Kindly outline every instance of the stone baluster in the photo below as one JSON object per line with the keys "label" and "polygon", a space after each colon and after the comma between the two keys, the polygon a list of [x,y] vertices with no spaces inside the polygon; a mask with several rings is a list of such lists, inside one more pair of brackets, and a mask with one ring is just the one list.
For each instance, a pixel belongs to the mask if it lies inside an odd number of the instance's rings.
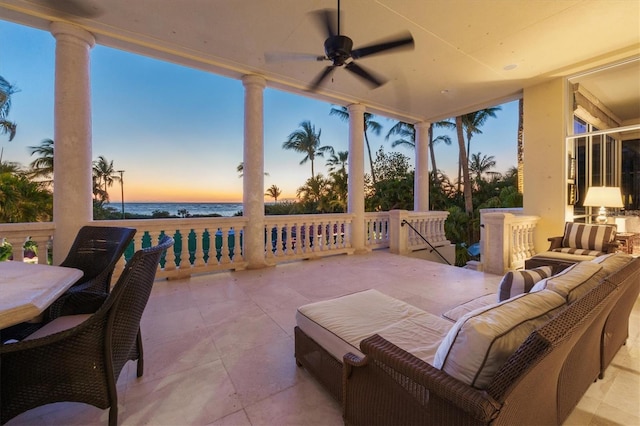
{"label": "stone baluster", "polygon": [[37,247],[37,262],[40,264],[47,264],[48,262],[49,248],[52,241],[50,235],[44,235],[40,236],[33,236],[31,239],[36,243]]}
{"label": "stone baluster", "polygon": [[17,236],[19,237],[10,238],[6,237],[5,239],[12,247],[12,252],[13,260],[22,262],[24,259],[24,253],[23,246],[26,238]]}
{"label": "stone baluster", "polygon": [[194,227],[192,231],[195,235],[195,256],[194,260],[193,267],[202,267],[206,265],[204,258],[204,247],[203,247],[205,228],[203,227]]}
{"label": "stone baluster", "polygon": [[234,230],[234,250],[232,262],[236,263],[240,263],[244,261],[243,250],[244,252],[244,237],[245,231],[244,227],[238,228],[231,227],[230,230]]}
{"label": "stone baluster", "polygon": [[[221,232],[221,240],[222,238],[221,253],[220,264],[227,264],[231,263],[230,249],[229,244],[230,228],[225,226],[226,227],[220,228]],[[236,237],[234,232],[234,254],[235,252],[235,243]]]}
{"label": "stone baluster", "polygon": [[[166,250],[164,270],[167,271],[172,271],[177,269],[176,266],[175,245]],[[159,240],[160,235],[160,231],[148,231],[151,238],[151,246],[155,245]],[[165,231],[166,235],[173,236],[175,240],[175,233],[169,231]],[[183,237],[183,247],[185,243],[185,239]],[[184,247],[183,250],[184,253]]]}
{"label": "stone baluster", "polygon": [[265,224],[264,235],[265,235],[264,242],[265,259],[270,259],[276,256],[273,250],[272,233],[272,225]]}

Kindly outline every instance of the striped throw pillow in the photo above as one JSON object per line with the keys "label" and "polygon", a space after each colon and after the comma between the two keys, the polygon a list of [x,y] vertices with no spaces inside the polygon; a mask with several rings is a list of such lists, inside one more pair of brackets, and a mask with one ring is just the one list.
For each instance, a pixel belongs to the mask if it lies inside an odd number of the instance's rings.
{"label": "striped throw pillow", "polygon": [[617,228],[614,224],[608,224],[598,225],[567,222],[565,225],[565,229],[563,237],[562,246],[568,248],[591,250],[603,252],[606,251],[606,245],[614,241]]}
{"label": "striped throw pillow", "polygon": [[509,299],[514,296],[524,293],[528,293],[537,282],[543,279],[551,276],[552,272],[551,266],[543,266],[528,270],[512,271],[506,273],[499,285],[498,298],[498,302],[499,302]]}

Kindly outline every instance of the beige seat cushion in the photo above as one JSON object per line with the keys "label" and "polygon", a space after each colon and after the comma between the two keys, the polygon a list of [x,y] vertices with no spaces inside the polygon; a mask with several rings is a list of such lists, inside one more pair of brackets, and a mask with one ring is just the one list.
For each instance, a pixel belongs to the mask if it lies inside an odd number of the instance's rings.
{"label": "beige seat cushion", "polygon": [[452,326],[451,322],[440,317],[426,312],[402,301],[386,295],[376,290],[367,290],[338,298],[309,304],[299,307],[296,314],[296,322],[299,328],[341,362],[347,351],[363,356],[359,349],[360,342],[367,337],[377,334],[401,348],[430,364],[440,343]]}
{"label": "beige seat cushion", "polygon": [[443,317],[453,322],[456,322],[465,315],[480,308],[483,308],[492,305],[496,304],[497,297],[495,293],[484,295],[473,299],[455,307],[442,314]]}
{"label": "beige seat cushion", "polygon": [[554,291],[544,290],[536,293],[526,293],[503,302],[473,311],[461,318],[451,329],[436,352],[433,365],[466,384],[484,390],[490,383],[493,377],[506,360],[511,356],[533,330],[547,322],[560,309],[565,306],[565,299]]}
{"label": "beige seat cushion", "polygon": [[73,328],[85,321],[92,315],[90,314],[80,314],[78,315],[71,315],[58,317],[24,339],[25,340],[32,340],[50,335]]}

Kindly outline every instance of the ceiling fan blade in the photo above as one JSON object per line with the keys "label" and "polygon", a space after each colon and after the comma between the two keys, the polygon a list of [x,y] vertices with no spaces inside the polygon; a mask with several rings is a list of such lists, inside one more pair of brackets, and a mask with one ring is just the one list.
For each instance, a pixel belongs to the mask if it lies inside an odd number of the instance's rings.
{"label": "ceiling fan blade", "polygon": [[354,62],[351,62],[345,65],[346,69],[364,79],[368,84],[374,88],[381,87],[387,80],[377,76],[374,76],[371,72],[366,70]]}
{"label": "ceiling fan blade", "polygon": [[43,0],[42,3],[51,8],[60,12],[86,18],[94,18],[98,17],[104,13],[104,10],[99,7],[94,1],[78,0]]}
{"label": "ceiling fan blade", "polygon": [[322,56],[304,53],[292,52],[271,52],[269,53],[265,53],[265,62],[269,63],[289,61],[316,61],[329,60],[324,56]]}
{"label": "ceiling fan blade", "polygon": [[390,50],[408,49],[412,49],[414,45],[414,41],[412,36],[409,32],[405,34],[366,46],[355,49],[351,52],[352,58],[356,59]]}
{"label": "ceiling fan blade", "polygon": [[308,89],[310,91],[316,91],[322,82],[331,74],[332,74],[336,67],[337,66],[331,65],[325,68],[316,78],[311,84]]}
{"label": "ceiling fan blade", "polygon": [[312,12],[317,24],[327,37],[332,37],[338,34],[337,21],[337,16],[336,11],[328,9],[323,9]]}

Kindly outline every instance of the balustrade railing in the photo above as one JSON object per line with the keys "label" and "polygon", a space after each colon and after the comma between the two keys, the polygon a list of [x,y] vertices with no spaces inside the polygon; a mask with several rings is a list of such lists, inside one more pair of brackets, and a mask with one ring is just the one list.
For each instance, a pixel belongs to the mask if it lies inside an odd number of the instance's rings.
{"label": "balustrade railing", "polygon": [[390,234],[389,212],[367,212],[365,215],[365,246],[370,249],[389,248]]}
{"label": "balustrade railing", "polygon": [[509,270],[523,269],[525,260],[535,254],[533,233],[540,218],[536,216],[530,216],[522,215],[522,209],[483,209],[481,213],[481,257],[482,269],[486,272],[502,274]]}
{"label": "balustrade railing", "polygon": [[314,257],[347,253],[353,253],[350,235],[350,231],[353,215],[349,214],[318,214],[316,215],[277,215],[265,217],[265,258],[268,263],[276,263],[296,259],[306,259]]}
{"label": "balustrade railing", "polygon": [[[97,226],[121,226],[135,228],[138,233],[117,264],[114,273],[114,279],[123,271],[126,262],[136,250],[154,245],[165,234],[174,237],[176,244],[162,257],[157,274],[159,278],[175,278],[216,271],[245,269],[247,265],[244,257],[244,236],[248,220],[244,217],[186,218],[95,221],[90,223]],[[288,261],[340,254],[350,254],[354,252],[351,236],[353,214],[318,214],[314,215],[296,215],[268,216],[264,218],[265,258],[266,264],[275,264]],[[13,259],[19,261],[24,260],[24,251],[20,249],[29,240],[37,244],[37,263],[46,263],[50,261],[55,222],[41,223],[0,224],[0,243],[9,242],[13,249]],[[370,249],[391,248],[392,253],[405,254],[409,250],[418,250],[426,244],[412,231],[404,235],[403,252],[395,251],[391,243],[392,237],[407,231],[391,221],[390,212],[365,213],[365,245]],[[444,223],[448,212],[420,212],[394,211],[396,215],[400,214],[425,236],[434,246],[448,243],[444,234]]]}
{"label": "balustrade railing", "polygon": [[[0,224],[0,260],[4,260],[4,257],[11,258],[17,261],[23,261],[25,258],[25,253],[29,257],[34,254],[38,263],[47,264],[50,257],[55,224],[51,222],[35,222],[33,223],[22,223]],[[33,251],[29,242],[33,242],[37,251]]]}
{"label": "balustrade railing", "polygon": [[448,212],[440,211],[430,211],[428,212],[408,212],[406,220],[411,226],[408,230],[408,249],[412,251],[421,250],[427,248],[428,244],[424,241],[421,235],[428,240],[432,246],[440,246],[451,243],[446,239],[444,224],[449,214]]}

